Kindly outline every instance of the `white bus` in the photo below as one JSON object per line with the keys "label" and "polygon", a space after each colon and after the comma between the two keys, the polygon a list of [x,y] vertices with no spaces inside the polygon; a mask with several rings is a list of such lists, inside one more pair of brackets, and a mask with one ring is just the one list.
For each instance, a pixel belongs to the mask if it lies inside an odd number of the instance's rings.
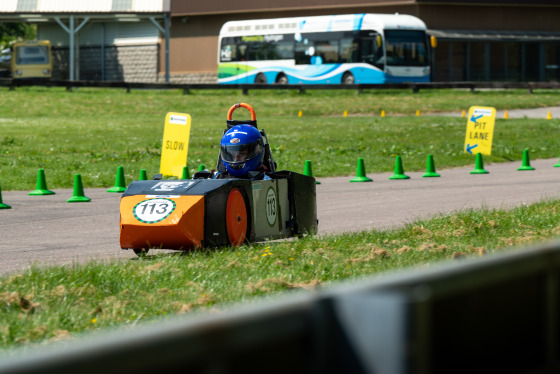
{"label": "white bus", "polygon": [[218,56],[218,84],[263,84],[267,83],[290,84],[372,84],[411,82],[429,82],[431,78],[431,46],[435,48],[435,38],[430,41],[426,33],[426,25],[418,18],[409,15],[363,14],[230,21],[222,26],[219,37]]}

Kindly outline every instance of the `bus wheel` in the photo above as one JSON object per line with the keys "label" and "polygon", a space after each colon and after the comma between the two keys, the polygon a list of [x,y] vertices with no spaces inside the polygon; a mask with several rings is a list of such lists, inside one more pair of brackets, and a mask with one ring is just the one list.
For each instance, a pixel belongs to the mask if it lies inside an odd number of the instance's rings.
{"label": "bus wheel", "polygon": [[341,83],[344,84],[355,84],[355,80],[353,74],[349,72],[347,72],[343,75]]}
{"label": "bus wheel", "polygon": [[260,73],[256,76],[255,80],[255,84],[267,84],[267,80],[265,75],[261,73]]}
{"label": "bus wheel", "polygon": [[277,76],[276,80],[276,84],[280,84],[283,85],[288,84],[288,79],[286,75],[282,73],[281,73]]}

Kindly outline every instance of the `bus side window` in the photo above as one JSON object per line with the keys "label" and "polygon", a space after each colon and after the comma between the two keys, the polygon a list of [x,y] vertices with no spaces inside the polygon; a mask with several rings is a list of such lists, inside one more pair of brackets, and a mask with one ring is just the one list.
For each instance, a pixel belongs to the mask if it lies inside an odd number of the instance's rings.
{"label": "bus side window", "polygon": [[239,45],[238,46],[238,52],[237,61],[245,61],[246,59],[247,51],[248,47],[247,44],[241,44]]}
{"label": "bus side window", "polygon": [[275,43],[275,52],[277,56],[278,59],[293,59],[294,57],[294,53],[293,42],[277,42],[279,43]]}
{"label": "bus side window", "polygon": [[358,53],[358,44],[357,40],[349,38],[341,39],[340,46],[341,50],[340,55],[342,63],[355,63],[359,62]]}
{"label": "bus side window", "polygon": [[295,45],[294,53],[295,61],[296,64],[310,64],[312,55],[309,52],[311,45],[307,43],[303,43],[299,42]]}
{"label": "bus side window", "polygon": [[256,42],[254,43],[250,43],[248,47],[246,57],[248,61],[271,60],[277,59],[276,54],[274,47],[271,43],[264,43]]}
{"label": "bus side window", "polygon": [[315,53],[317,57],[320,57],[321,61],[325,63],[337,63],[339,60],[339,45],[338,40],[326,40],[324,41],[318,41],[315,45],[316,51]]}

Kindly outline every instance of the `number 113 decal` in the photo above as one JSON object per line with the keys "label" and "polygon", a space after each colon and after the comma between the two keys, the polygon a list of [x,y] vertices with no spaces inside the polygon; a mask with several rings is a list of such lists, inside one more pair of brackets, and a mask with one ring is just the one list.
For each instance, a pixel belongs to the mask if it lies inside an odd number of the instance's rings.
{"label": "number 113 decal", "polygon": [[149,224],[154,223],[160,222],[169,216],[176,208],[176,204],[173,200],[160,198],[152,199],[145,200],[135,205],[133,209],[133,214],[136,219],[141,222]]}

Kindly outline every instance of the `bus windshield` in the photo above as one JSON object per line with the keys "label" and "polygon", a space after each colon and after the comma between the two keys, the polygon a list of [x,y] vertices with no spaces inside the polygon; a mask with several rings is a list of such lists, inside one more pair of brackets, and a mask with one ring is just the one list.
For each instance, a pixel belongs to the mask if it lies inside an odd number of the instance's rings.
{"label": "bus windshield", "polygon": [[385,30],[386,54],[387,61],[386,62],[388,66],[425,66],[429,65],[428,51],[427,44],[426,35],[424,31],[410,30]]}

